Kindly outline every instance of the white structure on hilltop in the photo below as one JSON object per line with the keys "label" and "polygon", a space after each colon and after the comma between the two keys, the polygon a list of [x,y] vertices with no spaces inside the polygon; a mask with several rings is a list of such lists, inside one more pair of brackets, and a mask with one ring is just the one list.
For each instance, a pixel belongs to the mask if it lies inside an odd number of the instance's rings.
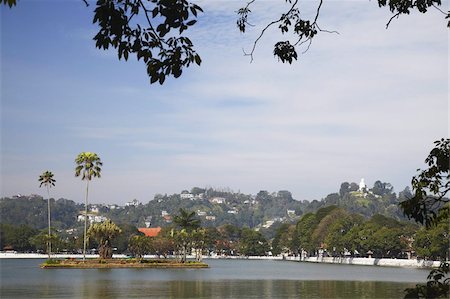
{"label": "white structure on hilltop", "polygon": [[137,207],[140,203],[137,199],[133,199],[132,201],[126,203],[125,206],[133,206]]}
{"label": "white structure on hilltop", "polygon": [[359,189],[358,191],[362,192],[366,192],[367,190],[367,185],[365,183],[364,178],[362,178],[359,184]]}
{"label": "white structure on hilltop", "polygon": [[190,193],[181,193],[180,196],[181,199],[188,199],[192,200],[194,199],[194,195]]}

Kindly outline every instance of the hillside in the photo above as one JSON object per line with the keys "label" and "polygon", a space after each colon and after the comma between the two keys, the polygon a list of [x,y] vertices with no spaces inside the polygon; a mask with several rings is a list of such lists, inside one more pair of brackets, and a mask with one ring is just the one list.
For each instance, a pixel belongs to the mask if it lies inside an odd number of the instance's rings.
{"label": "hillside", "polygon": [[[339,192],[330,194],[321,200],[307,201],[300,201],[293,199],[290,191],[281,191],[270,193],[262,190],[255,195],[248,195],[237,192],[216,190],[211,188],[205,189],[195,187],[190,191],[185,190],[178,194],[166,195],[156,194],[154,199],[145,204],[133,201],[124,206],[94,204],[89,207],[91,212],[89,217],[96,217],[94,221],[100,221],[106,217],[117,223],[128,224],[138,227],[153,226],[168,226],[171,222],[172,216],[181,208],[196,212],[204,226],[219,226],[225,224],[230,224],[242,227],[266,229],[277,223],[292,223],[297,221],[303,213],[316,211],[322,207],[336,205],[352,213],[357,213],[367,217],[379,214],[398,219],[404,219],[402,212],[398,209],[398,203],[410,195],[407,188],[397,196],[390,184],[377,181],[372,188],[362,188],[355,183],[342,183]],[[47,201],[37,195],[0,198],[1,224],[25,225],[38,229],[43,229],[47,226],[46,209]],[[53,226],[60,230],[65,230],[79,226],[78,217],[84,209],[84,205],[65,199],[52,200],[52,212]]]}

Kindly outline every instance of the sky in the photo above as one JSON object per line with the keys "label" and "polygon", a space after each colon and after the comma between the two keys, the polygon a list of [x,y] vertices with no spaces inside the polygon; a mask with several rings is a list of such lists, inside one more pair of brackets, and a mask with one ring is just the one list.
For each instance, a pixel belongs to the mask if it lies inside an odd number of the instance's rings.
{"label": "sky", "polygon": [[[1,66],[1,197],[19,194],[46,194],[44,188],[39,188],[38,176],[48,169],[55,174],[56,186],[51,189],[51,196],[84,202],[85,182],[74,176],[75,158],[82,151],[96,152],[103,161],[102,176],[90,184],[90,202],[123,204],[133,199],[146,203],[157,193],[170,194],[194,187],[228,188],[247,194],[255,194],[259,191],[290,190],[296,200],[318,200],[338,190],[342,182],[359,182],[363,177],[370,188],[376,180],[392,183],[397,193],[408,186],[417,169],[425,167],[424,160],[433,146],[433,141],[449,136],[448,84],[449,80],[448,33],[444,16],[434,8],[424,15],[416,13],[395,19],[386,31],[386,25],[391,15],[387,8],[378,8],[376,1],[325,1],[319,20],[321,29],[336,30],[339,34],[319,33],[309,50],[291,65],[280,63],[272,54],[273,44],[290,36],[281,36],[278,29],[268,30],[256,48],[253,63],[242,51],[249,51],[262,28],[287,7],[280,1],[260,1],[253,7],[248,32],[241,35],[236,26],[236,11],[244,1],[196,1],[204,10],[195,26],[187,31],[203,61],[201,66],[187,68],[179,79],[167,79],[163,86],[149,84],[145,65],[133,58],[120,62],[114,50],[97,50],[93,40],[97,27],[92,23],[94,2],[87,8],[82,1],[31,1],[21,0],[15,8],[1,7]],[[317,5],[316,1],[303,1],[301,8],[305,16],[311,15]],[[444,1],[443,10],[448,10],[448,1]]]}

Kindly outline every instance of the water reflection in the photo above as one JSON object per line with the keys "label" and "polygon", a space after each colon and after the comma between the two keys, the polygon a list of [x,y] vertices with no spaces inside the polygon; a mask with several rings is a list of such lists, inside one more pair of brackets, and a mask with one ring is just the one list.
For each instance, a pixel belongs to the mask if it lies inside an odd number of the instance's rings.
{"label": "water reflection", "polygon": [[144,282],[140,283],[130,282],[126,284],[117,284],[113,281],[107,280],[98,280],[94,282],[79,283],[76,288],[55,285],[44,285],[40,287],[22,286],[18,288],[7,287],[2,289],[1,298],[8,298],[347,298],[400,298],[403,294],[403,289],[407,286],[403,283],[371,282],[329,281],[298,281],[276,280],[237,280],[215,281],[188,281]]}
{"label": "water reflection", "polygon": [[[19,261],[1,261],[1,281],[0,298],[174,298],[401,298],[405,288],[414,286],[417,281],[416,277],[426,277],[427,271],[418,271],[410,269],[343,267],[324,267],[312,264],[284,263],[233,261],[214,261],[211,269],[203,270],[184,270],[118,269],[84,270],[76,269],[42,270],[37,267],[39,261]],[[409,282],[335,280],[358,276],[363,277],[382,277],[386,280]],[[321,277],[334,277],[334,280],[326,279]]]}

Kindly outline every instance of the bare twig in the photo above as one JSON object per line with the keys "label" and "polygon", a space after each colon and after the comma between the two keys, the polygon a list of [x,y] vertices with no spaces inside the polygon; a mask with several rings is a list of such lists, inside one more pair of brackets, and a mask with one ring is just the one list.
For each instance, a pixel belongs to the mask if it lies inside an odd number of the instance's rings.
{"label": "bare twig", "polygon": [[302,55],[306,53],[309,49],[312,43],[312,38],[309,38],[305,41],[309,41],[307,48],[302,52]]}
{"label": "bare twig", "polygon": [[86,7],[89,7],[89,2],[88,4],[87,0],[81,0],[85,3]]}
{"label": "bare twig", "polygon": [[321,7],[323,3],[323,0],[320,0],[320,2],[316,12],[316,14],[313,24],[316,24],[317,20],[319,16]]}
{"label": "bare twig", "polygon": [[[263,29],[258,37],[254,42],[252,49],[249,53],[246,53],[244,50],[244,55],[246,56],[250,56],[250,64],[253,60],[253,55],[256,48],[257,44],[264,34],[266,30],[272,26],[273,25],[282,21],[283,19],[283,14],[279,19],[270,23]],[[295,1],[285,15],[287,15],[292,12],[294,8],[295,8],[298,2],[298,0],[295,0]],[[255,1],[256,0],[253,0],[249,2],[246,7],[249,7],[247,6]],[[322,3],[323,0],[321,0]]]}
{"label": "bare twig", "polygon": [[400,14],[400,12],[397,12],[396,14],[391,17],[386,25],[386,28],[387,30],[391,22],[394,18],[398,18]]}
{"label": "bare twig", "polygon": [[337,31],[332,30],[334,31],[332,31],[323,29],[322,30],[316,22],[316,25],[317,29],[321,32],[330,33],[341,34]]}
{"label": "bare twig", "polygon": [[447,13],[438,7],[434,4],[432,4],[433,7],[440,12],[445,15],[448,15],[448,13]]}

